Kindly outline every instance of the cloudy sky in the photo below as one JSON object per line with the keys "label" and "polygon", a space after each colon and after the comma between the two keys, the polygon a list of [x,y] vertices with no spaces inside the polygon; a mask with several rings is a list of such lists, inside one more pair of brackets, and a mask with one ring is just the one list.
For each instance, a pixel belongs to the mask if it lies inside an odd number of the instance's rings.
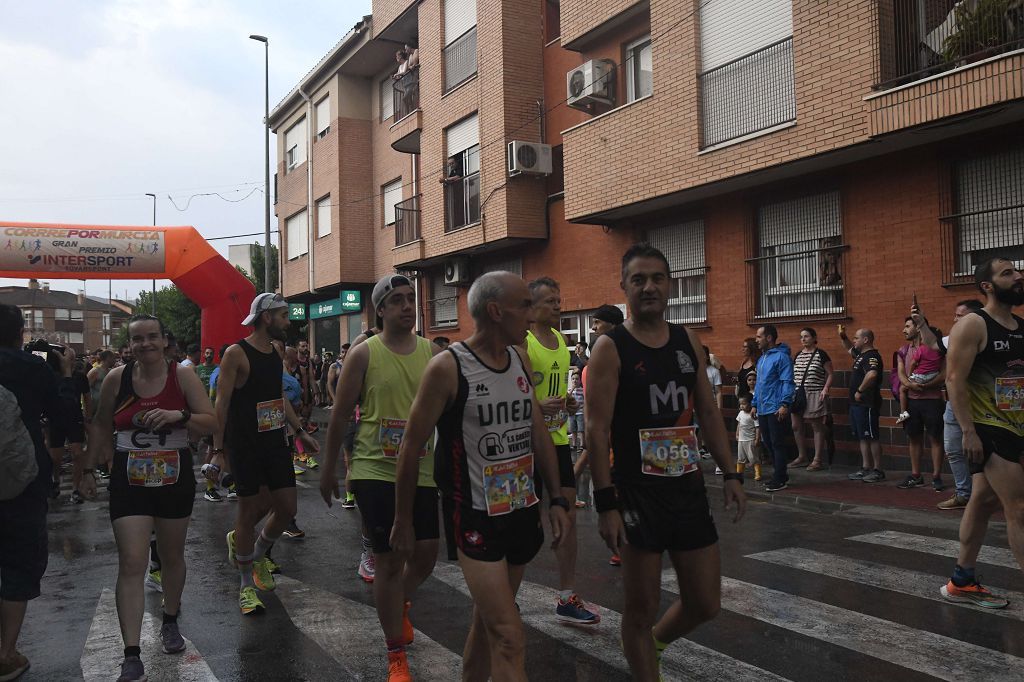
{"label": "cloudy sky", "polygon": [[[59,222],[85,224],[150,225],[153,203],[147,192],[159,194],[156,208],[158,225],[194,225],[206,238],[264,232],[263,45],[247,38],[254,33],[270,38],[270,109],[370,10],[371,0],[295,0],[290,2],[255,0],[35,0],[0,0],[0,130],[0,221]],[[151,285],[148,281],[114,281],[115,297],[134,296]],[[262,236],[211,241],[226,257],[228,244],[262,242]],[[107,281],[91,281],[86,285],[89,295],[107,296]],[[82,287],[79,280],[51,280],[52,287],[73,291]],[[0,284],[26,284],[25,280],[0,279]],[[224,198],[194,195],[218,191]],[[271,164],[276,164],[272,137]]]}

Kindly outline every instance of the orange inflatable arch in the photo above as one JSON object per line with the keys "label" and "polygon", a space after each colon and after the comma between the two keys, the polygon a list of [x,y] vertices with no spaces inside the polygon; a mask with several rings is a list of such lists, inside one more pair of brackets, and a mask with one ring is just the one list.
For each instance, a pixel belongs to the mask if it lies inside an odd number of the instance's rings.
{"label": "orange inflatable arch", "polygon": [[0,277],[71,279],[168,279],[201,308],[201,342],[204,347],[219,348],[222,344],[234,342],[248,335],[249,330],[241,325],[256,294],[253,284],[241,274],[204,239],[194,227],[107,226],[29,223],[0,223]]}

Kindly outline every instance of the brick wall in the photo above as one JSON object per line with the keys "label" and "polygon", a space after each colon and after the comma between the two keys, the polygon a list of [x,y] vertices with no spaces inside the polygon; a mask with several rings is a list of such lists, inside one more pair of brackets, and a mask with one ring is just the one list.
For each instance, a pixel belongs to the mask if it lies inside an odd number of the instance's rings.
{"label": "brick wall", "polygon": [[[560,0],[560,16],[562,44],[568,44],[632,7],[639,4],[641,0]],[[658,0],[653,0],[651,4],[656,5]]]}
{"label": "brick wall", "polygon": [[415,3],[415,0],[373,0],[372,7],[374,37],[378,36],[384,30],[409,7]]}

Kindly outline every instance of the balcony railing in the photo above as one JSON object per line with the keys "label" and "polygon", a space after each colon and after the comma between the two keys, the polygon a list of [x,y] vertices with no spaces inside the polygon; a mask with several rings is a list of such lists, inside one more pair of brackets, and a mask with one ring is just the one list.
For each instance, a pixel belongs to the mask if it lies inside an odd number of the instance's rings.
{"label": "balcony railing", "polygon": [[394,122],[398,122],[419,108],[419,68],[417,67],[408,71],[400,78],[393,82],[393,100]]}
{"label": "balcony railing", "polygon": [[698,76],[701,98],[702,147],[707,147],[795,120],[796,116],[792,37],[790,37],[703,73]]}
{"label": "balcony railing", "polygon": [[395,243],[396,247],[421,239],[420,224],[419,194],[396,204],[394,208],[395,212]]}
{"label": "balcony railing", "polygon": [[1024,4],[1017,0],[876,0],[876,15],[878,42],[876,89],[883,89],[914,81],[1013,50],[1024,48]]}
{"label": "balcony railing", "polygon": [[475,26],[444,48],[445,92],[449,91],[477,73],[477,30]]}

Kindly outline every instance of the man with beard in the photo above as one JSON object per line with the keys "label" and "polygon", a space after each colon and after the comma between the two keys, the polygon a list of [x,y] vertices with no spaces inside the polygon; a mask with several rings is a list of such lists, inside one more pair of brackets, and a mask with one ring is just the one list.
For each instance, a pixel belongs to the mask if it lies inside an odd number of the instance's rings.
{"label": "man with beard", "polygon": [[1021,460],[1024,449],[1024,319],[1012,314],[1013,307],[1024,304],[1024,276],[1007,257],[994,257],[975,266],[975,282],[986,297],[986,305],[980,310],[963,318],[952,329],[949,340],[947,389],[954,413],[963,433],[963,450],[971,464],[973,491],[960,525],[960,551],[953,575],[940,591],[947,600],[974,604],[987,608],[1004,608],[1008,602],[980,585],[975,577],[975,564],[982,545],[989,517],[995,508],[993,494],[1005,511],[1009,544],[1019,565],[1024,568],[1024,472]]}
{"label": "man with beard", "polygon": [[[238,568],[240,575],[239,605],[243,615],[262,611],[264,606],[255,589],[272,590],[276,587],[265,556],[296,514],[295,480],[285,426],[290,425],[309,452],[318,452],[318,444],[303,428],[282,388],[283,363],[276,342],[284,342],[289,324],[287,303],[280,294],[262,293],[253,300],[249,314],[241,324],[254,327],[252,334],[228,349],[221,361],[216,407],[220,428],[214,436],[214,463],[222,465],[225,444],[235,481],[239,504],[235,527],[227,536],[229,562]],[[256,539],[255,526],[270,508],[270,514]]]}

